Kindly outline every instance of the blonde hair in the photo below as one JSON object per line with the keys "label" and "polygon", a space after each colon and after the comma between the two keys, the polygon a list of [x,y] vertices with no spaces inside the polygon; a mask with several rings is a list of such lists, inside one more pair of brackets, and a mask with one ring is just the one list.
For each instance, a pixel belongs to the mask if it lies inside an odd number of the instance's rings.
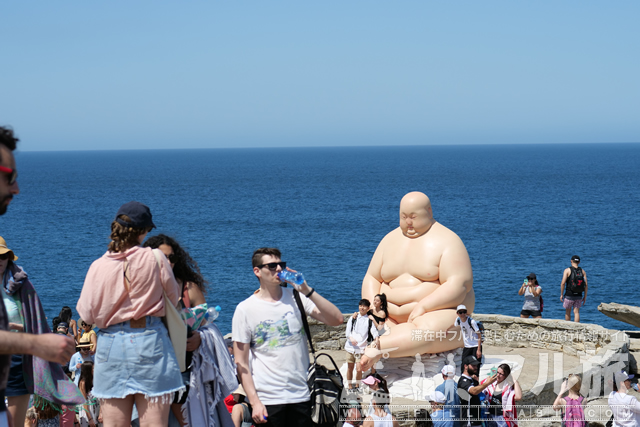
{"label": "blonde hair", "polygon": [[35,407],[31,406],[32,407],[29,407],[26,413],[26,419],[28,419],[30,421],[36,421],[38,420],[38,416]]}
{"label": "blonde hair", "polygon": [[[580,394],[581,384],[581,378],[579,375],[575,374],[570,374],[568,377],[568,382],[569,384],[574,381],[576,381],[574,385],[570,387],[570,390],[578,394]],[[576,378],[573,380],[571,379]]]}

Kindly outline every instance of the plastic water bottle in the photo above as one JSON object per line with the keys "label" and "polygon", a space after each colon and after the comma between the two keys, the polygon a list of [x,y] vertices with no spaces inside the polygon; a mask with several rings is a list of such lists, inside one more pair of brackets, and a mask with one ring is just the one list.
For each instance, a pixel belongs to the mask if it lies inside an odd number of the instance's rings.
{"label": "plastic water bottle", "polygon": [[278,277],[281,281],[286,282],[292,283],[296,285],[302,285],[305,281],[304,277],[302,273],[298,272],[295,273],[287,270],[285,270],[278,273]]}
{"label": "plastic water bottle", "polygon": [[207,311],[206,316],[205,316],[208,321],[211,322],[215,321],[219,315],[220,311],[221,311],[221,307],[219,305],[214,307],[210,307]]}

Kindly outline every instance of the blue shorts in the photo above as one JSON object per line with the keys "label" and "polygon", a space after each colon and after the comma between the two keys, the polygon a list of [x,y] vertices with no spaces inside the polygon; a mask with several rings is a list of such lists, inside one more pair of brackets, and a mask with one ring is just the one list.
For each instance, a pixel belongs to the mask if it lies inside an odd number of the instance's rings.
{"label": "blue shorts", "polygon": [[30,394],[26,387],[23,369],[23,355],[12,354],[11,357],[11,364],[7,384],[5,392],[5,396],[12,397]]}
{"label": "blue shorts", "polygon": [[166,329],[160,318],[147,316],[145,329],[131,328],[128,321],[99,330],[95,358],[93,397],[101,399],[121,398],[135,394],[143,394],[147,399],[162,398],[170,403],[173,397],[172,393],[185,387],[184,386],[173,348]]}

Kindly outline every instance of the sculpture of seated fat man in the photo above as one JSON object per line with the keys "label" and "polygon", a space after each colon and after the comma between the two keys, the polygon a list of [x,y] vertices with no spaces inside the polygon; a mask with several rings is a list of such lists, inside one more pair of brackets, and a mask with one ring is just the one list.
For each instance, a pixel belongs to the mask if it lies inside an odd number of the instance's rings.
{"label": "sculpture of seated fat man", "polygon": [[436,353],[452,350],[463,345],[459,327],[454,327],[457,305],[464,304],[472,313],[475,303],[471,263],[466,249],[460,238],[453,232],[434,220],[429,198],[421,192],[410,192],[403,197],[400,204],[400,226],[386,235],[376,249],[362,284],[362,297],[372,300],[376,294],[387,294],[389,318],[386,322],[390,330],[380,338],[380,349],[367,348],[361,362],[362,369],[367,370],[383,355],[391,357],[413,356],[418,353]]}

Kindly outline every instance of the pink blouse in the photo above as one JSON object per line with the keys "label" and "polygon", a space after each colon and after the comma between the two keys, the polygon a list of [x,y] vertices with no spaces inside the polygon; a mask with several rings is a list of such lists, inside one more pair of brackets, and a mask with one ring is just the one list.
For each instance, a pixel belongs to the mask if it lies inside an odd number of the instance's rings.
{"label": "pink blouse", "polygon": [[[166,257],[162,256],[160,269],[151,248],[143,248],[138,245],[124,252],[119,253],[107,252],[100,258],[93,262],[87,274],[81,294],[76,307],[79,314],[84,321],[102,328],[115,324],[133,319],[139,319],[145,316],[152,316],[161,317],[165,315],[163,292],[166,292],[168,298],[175,306],[178,302],[180,297],[180,288],[174,277],[171,267]],[[128,291],[125,286],[124,275],[125,259],[128,263],[127,276],[130,282]]]}

